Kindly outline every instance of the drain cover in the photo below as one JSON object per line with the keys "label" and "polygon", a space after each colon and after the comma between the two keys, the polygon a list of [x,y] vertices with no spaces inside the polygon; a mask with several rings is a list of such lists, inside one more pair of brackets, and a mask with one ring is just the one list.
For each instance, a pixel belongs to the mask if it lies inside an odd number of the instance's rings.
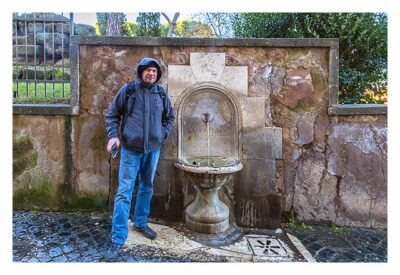
{"label": "drain cover", "polygon": [[259,256],[278,257],[288,257],[289,255],[288,251],[287,250],[284,246],[282,242],[282,241],[275,237],[271,236],[246,236],[249,245],[253,253],[253,255]]}

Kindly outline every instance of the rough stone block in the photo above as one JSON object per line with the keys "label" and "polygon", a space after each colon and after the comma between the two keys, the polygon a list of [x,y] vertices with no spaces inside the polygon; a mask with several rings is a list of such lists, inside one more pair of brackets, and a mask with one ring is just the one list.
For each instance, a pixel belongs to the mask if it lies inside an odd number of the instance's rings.
{"label": "rough stone block", "polygon": [[260,195],[242,196],[238,196],[235,211],[235,216],[237,225],[245,227],[249,227],[264,228],[274,229],[280,227],[281,219],[281,195]]}
{"label": "rough stone block", "polygon": [[275,193],[276,173],[276,160],[242,160],[243,167],[242,171],[238,175],[238,181],[237,192],[244,195],[267,194],[271,194]]}
{"label": "rough stone block", "polygon": [[370,124],[350,123],[342,123],[338,124],[332,124],[329,128],[330,134],[328,140],[328,144],[331,151],[328,157],[327,172],[339,178],[337,189],[338,195],[337,202],[340,206],[337,223],[348,225],[350,219],[355,225],[366,226],[372,226],[373,222],[375,226],[386,227],[387,183],[387,153],[385,149],[387,144],[387,129],[384,125],[379,127]]}
{"label": "rough stone block", "polygon": [[190,65],[192,69],[195,78],[197,82],[207,81],[211,81],[219,83],[221,79],[224,70],[225,64],[225,53],[190,53]]}
{"label": "rough stone block", "polygon": [[335,186],[330,186],[331,188],[324,188],[325,191],[329,191],[329,193],[321,194],[322,182],[325,172],[325,159],[323,154],[319,152],[307,152],[301,156],[296,173],[294,185],[294,193],[293,204],[294,208],[298,210],[298,219],[311,220],[318,219],[319,213],[324,209],[331,210],[331,218],[335,216],[334,205],[321,200],[322,196],[329,198],[327,202],[333,202],[336,193]]}
{"label": "rough stone block", "polygon": [[279,93],[282,88],[284,81],[284,79],[286,74],[285,69],[275,65],[271,76],[271,89],[273,94],[279,94]]}
{"label": "rough stone block", "polygon": [[314,93],[314,89],[312,81],[311,73],[309,68],[300,67],[295,69],[289,70],[286,75],[284,81],[284,86],[280,89],[275,90],[275,93],[278,92],[277,94],[273,94],[273,97],[284,105],[290,108],[295,108],[303,102],[307,100],[311,100]]}
{"label": "rough stone block", "polygon": [[224,71],[221,79],[220,84],[225,86],[226,87],[231,91],[235,93],[241,94],[245,96],[248,96],[248,70],[247,66],[228,66],[224,68]]}
{"label": "rough stone block", "polygon": [[241,97],[239,100],[242,113],[243,129],[245,130],[247,129],[264,128],[265,124],[265,97]]}
{"label": "rough stone block", "polygon": [[271,80],[271,75],[273,68],[271,65],[262,64],[258,64],[252,67],[252,74],[249,80],[250,80],[251,91],[250,94],[252,96],[258,96],[258,97],[262,96],[269,97],[270,95],[271,89],[270,78]]}
{"label": "rough stone block", "polygon": [[[340,181],[339,198],[338,203],[340,204],[341,208],[338,213],[336,223],[343,225],[368,226],[369,227],[387,227],[387,186],[379,186],[375,181],[377,177],[369,179],[371,180],[357,178],[355,182],[348,174]],[[383,176],[381,172],[377,172],[379,178]]]}
{"label": "rough stone block", "polygon": [[196,83],[196,81],[193,74],[192,69],[190,66],[178,65],[169,65],[168,68],[168,93],[170,96],[177,97],[181,94],[182,91]]}
{"label": "rough stone block", "polygon": [[309,119],[307,116],[306,119],[301,119],[298,123],[297,128],[297,132],[298,136],[295,142],[297,145],[302,146],[306,144],[308,144],[312,142],[314,138],[314,119]]}
{"label": "rough stone block", "polygon": [[258,129],[248,132],[243,133],[242,140],[242,153],[243,159],[282,159],[282,128],[276,127],[263,127],[265,128]]}

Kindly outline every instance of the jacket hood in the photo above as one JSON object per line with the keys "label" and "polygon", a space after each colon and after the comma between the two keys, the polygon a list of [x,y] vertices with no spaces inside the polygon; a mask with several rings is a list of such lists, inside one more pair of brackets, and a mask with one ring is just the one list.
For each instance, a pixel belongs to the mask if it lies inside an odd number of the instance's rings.
{"label": "jacket hood", "polygon": [[162,75],[162,72],[160,63],[156,59],[145,57],[139,63],[136,71],[137,79],[141,80],[143,82],[141,75],[144,70],[149,67],[153,67],[157,68],[158,73],[157,74],[156,82],[154,84],[158,82],[160,79]]}

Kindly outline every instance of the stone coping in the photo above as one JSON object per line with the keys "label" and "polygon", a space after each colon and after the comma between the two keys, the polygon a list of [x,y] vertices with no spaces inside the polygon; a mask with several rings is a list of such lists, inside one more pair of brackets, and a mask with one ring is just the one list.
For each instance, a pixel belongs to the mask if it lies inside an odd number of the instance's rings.
{"label": "stone coping", "polygon": [[71,115],[79,113],[79,107],[71,107],[71,105],[67,104],[14,104],[13,107],[13,114],[16,115]]}
{"label": "stone coping", "polygon": [[184,46],[188,47],[193,46],[218,46],[223,47],[227,46],[234,47],[338,47],[339,39],[335,38],[255,38],[181,38],[159,37],[132,37],[110,36],[79,36],[71,36],[71,44],[78,45],[115,45],[138,46]]}
{"label": "stone coping", "polygon": [[340,105],[342,104],[335,104],[337,105],[333,105],[328,108],[328,114],[331,115],[382,115],[387,114],[387,105],[385,104],[346,104]]}

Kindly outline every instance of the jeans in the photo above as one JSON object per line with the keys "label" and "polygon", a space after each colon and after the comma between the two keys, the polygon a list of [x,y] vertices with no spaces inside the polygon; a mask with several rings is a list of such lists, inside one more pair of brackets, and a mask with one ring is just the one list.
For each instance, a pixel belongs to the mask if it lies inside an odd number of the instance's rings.
{"label": "jeans", "polygon": [[150,210],[150,204],[153,193],[153,182],[157,166],[160,153],[160,149],[146,153],[139,153],[122,147],[121,152],[118,181],[119,181],[117,193],[115,196],[114,206],[112,222],[112,243],[124,244],[128,234],[128,221],[135,181],[137,175],[139,172],[139,184],[137,197],[135,207],[133,221],[136,227],[147,226],[147,221]]}

